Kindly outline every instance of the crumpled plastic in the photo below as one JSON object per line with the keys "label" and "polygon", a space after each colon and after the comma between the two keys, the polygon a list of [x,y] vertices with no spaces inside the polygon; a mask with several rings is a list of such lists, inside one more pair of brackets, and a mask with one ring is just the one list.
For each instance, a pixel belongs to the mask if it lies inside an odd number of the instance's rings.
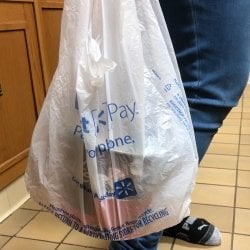
{"label": "crumpled plastic", "polygon": [[130,239],[162,230],[178,223],[189,214],[189,207],[197,169],[198,160],[190,114],[169,34],[158,1],[154,0],[65,0],[62,26],[59,63],[34,131],[32,139],[28,166],[25,177],[26,185],[32,198],[55,215],[58,219],[78,231],[93,237],[108,240]]}

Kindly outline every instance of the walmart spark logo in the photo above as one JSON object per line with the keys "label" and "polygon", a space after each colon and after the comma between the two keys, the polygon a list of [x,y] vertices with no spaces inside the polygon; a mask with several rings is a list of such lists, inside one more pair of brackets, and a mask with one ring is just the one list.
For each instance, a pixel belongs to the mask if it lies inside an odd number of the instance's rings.
{"label": "walmart spark logo", "polygon": [[131,178],[127,178],[122,180],[121,180],[114,183],[115,193],[115,195],[117,199],[121,199],[126,198],[132,196],[136,196],[137,194],[134,184]]}

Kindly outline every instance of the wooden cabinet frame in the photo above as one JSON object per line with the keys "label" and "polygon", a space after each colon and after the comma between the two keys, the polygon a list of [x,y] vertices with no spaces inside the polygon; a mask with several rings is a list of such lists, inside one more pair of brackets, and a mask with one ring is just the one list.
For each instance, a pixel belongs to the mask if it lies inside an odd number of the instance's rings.
{"label": "wooden cabinet frame", "polygon": [[[47,34],[46,29],[44,13],[48,11],[58,11],[62,12],[63,6],[63,0],[35,0],[35,7],[37,20],[37,24],[39,41],[41,52],[42,66],[44,77],[45,86],[46,90],[47,90],[49,86],[52,79],[52,75],[53,75],[56,62],[55,61],[53,66],[50,66],[49,63],[52,57],[55,60],[58,55],[59,45],[59,40],[55,42],[57,42],[58,46],[56,46],[57,50],[52,52],[53,55],[50,55],[48,51],[52,48],[48,44],[48,43],[46,35]],[[56,26],[55,32],[60,32],[60,28]],[[52,21],[51,25],[54,25]]]}
{"label": "wooden cabinet frame", "polygon": [[[46,91],[47,90],[51,80],[51,67],[49,63],[51,59],[47,52],[49,49],[46,41],[45,22],[43,12],[47,10],[63,10],[63,0],[4,0],[1,4],[9,4],[9,8],[5,8],[8,13],[3,13],[0,18],[0,32],[15,31],[21,30],[25,33],[25,38],[30,71],[30,75],[32,83],[32,91],[34,98],[36,119],[37,118],[43,103]],[[26,167],[29,148],[27,148],[10,159],[0,164],[0,190],[6,186],[24,173]],[[8,17],[13,15],[14,7],[20,4],[23,6],[23,19],[18,17],[12,19]]]}

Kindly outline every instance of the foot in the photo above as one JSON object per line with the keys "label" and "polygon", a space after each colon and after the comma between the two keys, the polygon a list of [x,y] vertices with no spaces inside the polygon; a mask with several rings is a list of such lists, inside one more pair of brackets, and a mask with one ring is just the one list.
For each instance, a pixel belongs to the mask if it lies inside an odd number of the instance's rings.
{"label": "foot", "polygon": [[175,226],[164,230],[163,232],[163,236],[167,236],[181,239],[189,242],[194,244],[198,244],[212,246],[216,246],[221,244],[221,235],[218,229],[213,225],[204,219],[199,218],[195,218],[190,216],[185,218],[182,222]]}

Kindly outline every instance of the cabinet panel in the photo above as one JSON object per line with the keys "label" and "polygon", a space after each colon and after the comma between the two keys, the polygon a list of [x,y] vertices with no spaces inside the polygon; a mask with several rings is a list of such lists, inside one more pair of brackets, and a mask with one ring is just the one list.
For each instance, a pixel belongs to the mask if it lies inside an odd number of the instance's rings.
{"label": "cabinet panel", "polygon": [[41,53],[42,65],[46,90],[47,90],[50,84],[57,66],[58,62],[59,49],[60,35],[61,25],[61,21],[63,6],[63,0],[42,0],[36,3],[36,11],[38,26],[38,30]]}
{"label": "cabinet panel", "polygon": [[63,5],[63,0],[6,0],[0,2],[0,107],[0,190],[24,173],[26,165],[30,142],[36,120],[44,99],[45,91],[49,86],[58,63],[61,20]]}
{"label": "cabinet panel", "polygon": [[25,20],[25,16],[24,9],[22,4],[13,4],[9,5],[11,4],[7,2],[5,3],[1,3],[0,8],[0,23],[15,22]]}
{"label": "cabinet panel", "polygon": [[6,1],[0,3],[0,86],[1,90],[0,99],[0,190],[24,173],[31,139],[36,120],[44,99],[44,87],[36,24],[36,20],[34,10],[34,1]]}
{"label": "cabinet panel", "polygon": [[36,110],[31,78],[31,74],[29,64],[29,60],[27,54],[26,40],[24,31],[20,30],[21,31],[14,31],[0,32],[0,79],[2,91],[2,95],[0,98],[0,113],[1,121],[0,125],[1,129],[1,134],[3,134],[3,140],[0,141],[0,164],[15,156],[29,147],[32,132],[36,119]]}
{"label": "cabinet panel", "polygon": [[46,61],[48,73],[48,79],[49,83],[51,81],[56,68],[58,63],[59,48],[60,36],[61,19],[62,13],[62,9],[54,9],[44,8],[43,7],[42,12],[44,23],[44,31],[46,35],[45,37],[44,35],[44,40],[46,51],[45,50],[46,57]]}

